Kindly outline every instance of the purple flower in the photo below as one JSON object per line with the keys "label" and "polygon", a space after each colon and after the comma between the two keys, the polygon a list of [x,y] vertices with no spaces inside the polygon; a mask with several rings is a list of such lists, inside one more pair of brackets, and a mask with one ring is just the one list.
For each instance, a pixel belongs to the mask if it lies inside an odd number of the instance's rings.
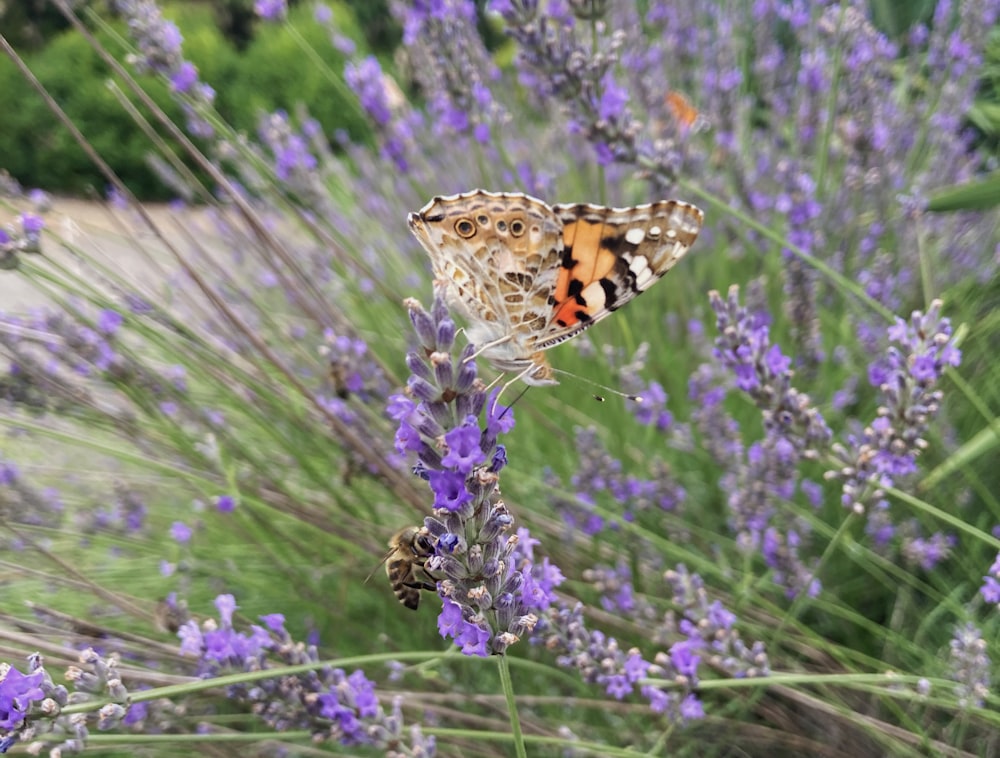
{"label": "purple flower", "polygon": [[492,636],[491,632],[481,624],[463,621],[459,633],[453,635],[455,643],[461,646],[461,652],[465,655],[470,656],[487,657],[490,651],[489,646]]}
{"label": "purple flower", "polygon": [[223,594],[216,597],[214,604],[220,615],[220,620],[224,626],[232,626],[232,614],[238,608],[234,596],[230,594]]}
{"label": "purple flower", "polygon": [[465,476],[456,472],[446,471],[428,471],[428,481],[435,496],[433,505],[434,509],[441,509],[453,512],[458,511],[473,499],[473,495],[465,488]]}
{"label": "purple flower", "polygon": [[198,81],[198,71],[196,66],[192,63],[188,61],[184,61],[170,77],[170,85],[173,91],[179,93],[188,93]]}
{"label": "purple flower", "polygon": [[12,462],[0,459],[0,486],[11,486],[17,482],[19,475],[18,467]]}
{"label": "purple flower", "polygon": [[673,416],[666,408],[668,397],[666,392],[659,382],[652,381],[647,385],[634,393],[641,397],[641,402],[629,401],[629,405],[632,409],[638,422],[643,425],[654,426],[660,431],[666,431],[672,426]]}
{"label": "purple flower", "polygon": [[507,460],[506,449],[504,445],[498,444],[494,452],[490,465],[489,470],[494,473],[499,473],[507,464]]}
{"label": "purple flower", "polygon": [[395,436],[395,448],[398,453],[403,454],[407,452],[420,452],[425,446],[419,431],[408,423],[403,420],[398,427]]}
{"label": "purple flower", "polygon": [[21,213],[20,220],[24,234],[30,237],[38,236],[45,226],[44,220],[39,216],[29,213]]}
{"label": "purple flower", "polygon": [[960,707],[966,708],[971,707],[983,708],[986,697],[989,693],[991,662],[987,652],[988,646],[979,629],[970,622],[957,628],[950,644],[950,677],[956,682],[955,691]]}
{"label": "purple flower", "polygon": [[463,654],[484,657],[489,654],[486,646],[491,636],[489,631],[476,624],[470,622],[465,619],[462,607],[457,603],[446,598],[443,601],[443,607],[438,619],[438,630],[442,637],[455,639],[456,644],[461,645]]}
{"label": "purple flower", "polygon": [[608,677],[605,689],[607,693],[618,700],[622,700],[627,695],[631,694],[632,690],[632,685],[624,675],[617,674]]}
{"label": "purple flower", "polygon": [[265,20],[271,21],[275,21],[283,19],[287,13],[287,0],[255,0],[254,7],[255,13]]}
{"label": "purple flower", "polygon": [[348,675],[342,670],[320,665],[315,640],[297,641],[289,637],[282,614],[269,614],[259,617],[265,626],[251,625],[248,633],[233,628],[233,614],[237,606],[232,595],[221,595],[216,599],[219,621],[207,620],[201,629],[193,620],[180,626],[181,651],[184,655],[197,657],[201,676],[212,677],[230,673],[292,667],[309,668],[303,673],[256,680],[251,686],[239,685],[227,687],[226,692],[230,699],[249,707],[273,730],[308,730],[318,739],[334,740],[348,746],[357,745],[397,749],[414,754],[433,755],[433,743],[422,737],[417,728],[404,730],[403,715],[397,703],[389,714],[383,710],[371,681],[359,669]]}
{"label": "purple flower", "polygon": [[440,115],[439,124],[457,133],[463,133],[469,129],[471,121],[468,114],[465,110],[453,106],[449,104],[446,104],[439,109]]}
{"label": "purple flower", "polygon": [[650,663],[644,660],[637,650],[632,650],[624,663],[624,671],[626,679],[633,684],[646,676],[650,667]]}
{"label": "purple flower", "polygon": [[684,698],[680,706],[680,714],[683,719],[688,720],[695,720],[704,718],[705,714],[703,706],[700,700],[693,693],[689,693]]}
{"label": "purple flower", "polygon": [[285,618],[283,614],[277,613],[264,615],[259,617],[262,622],[272,631],[278,633],[284,631]]}
{"label": "purple flower", "polygon": [[191,539],[193,532],[189,526],[183,522],[179,521],[174,521],[170,529],[170,535],[175,541],[181,544],[185,544]]}
{"label": "purple flower", "polygon": [[417,421],[410,418],[417,408],[418,405],[404,395],[397,394],[389,397],[389,401],[386,409],[386,413],[389,418],[398,421],[408,420],[411,423],[417,423]]}
{"label": "purple flower", "polygon": [[500,388],[496,388],[490,395],[486,404],[487,412],[487,432],[492,435],[496,435],[508,433],[514,428],[515,422],[513,407],[500,405],[496,402],[500,392]]}
{"label": "purple flower", "polygon": [[45,694],[39,685],[43,682],[44,672],[38,671],[26,675],[21,673],[11,665],[0,681],[0,728],[7,729],[14,729],[23,721],[32,703],[43,699]]}
{"label": "purple flower", "polygon": [[[470,655],[500,654],[534,628],[537,618],[529,609],[545,605],[561,574],[544,564],[536,573],[530,560],[517,554],[518,536],[511,534],[515,523],[498,495],[498,475],[506,463],[506,451],[496,437],[514,423],[508,410],[487,399],[483,382],[477,378],[472,345],[466,345],[458,357],[451,355],[457,333],[443,300],[437,297],[429,313],[415,300],[406,301],[420,346],[406,357],[412,373],[407,383],[418,404],[397,396],[391,398],[387,413],[398,420],[397,450],[416,452],[415,474],[427,481],[434,495],[434,515],[423,522],[434,553],[425,564],[425,572],[437,581],[444,602],[438,628]],[[479,414],[487,407],[485,430],[480,427]]]}
{"label": "purple flower", "polygon": [[372,121],[381,143],[381,150],[384,156],[390,159],[398,170],[405,172],[410,168],[409,154],[417,149],[414,143],[414,131],[421,122],[420,113],[404,107],[398,88],[392,80],[384,74],[376,58],[371,56],[357,62],[350,62],[345,66],[344,77],[348,85],[357,96],[361,107]]}
{"label": "purple flower", "polygon": [[601,80],[601,93],[598,108],[598,117],[605,121],[612,121],[621,118],[629,99],[628,91],[616,83],[613,73],[609,71]]}
{"label": "purple flower", "polygon": [[[724,433],[732,442],[724,441],[716,457],[729,469],[722,477],[722,485],[729,493],[730,529],[736,533],[738,545],[745,551],[761,550],[775,582],[783,585],[790,596],[818,591],[819,585],[809,567],[800,557],[806,534],[782,505],[796,492],[802,461],[815,459],[827,450],[832,434],[824,419],[807,396],[792,386],[791,362],[777,346],[770,343],[769,317],[764,309],[740,305],[738,288],[733,286],[724,301],[716,291],[709,294],[720,334],[712,354],[722,366],[733,371],[735,385],[750,396],[761,411],[764,433],[763,439],[749,445],[744,452],[738,442],[738,430],[729,418],[718,418],[720,411],[699,413],[713,422],[712,437]],[[734,452],[740,465],[731,465]]]}
{"label": "purple flower", "polygon": [[481,434],[476,417],[469,415],[462,424],[446,433],[444,438],[449,452],[441,460],[442,465],[456,468],[462,475],[468,475],[475,466],[485,461],[486,457],[480,446],[480,440]]}
{"label": "purple flower", "polygon": [[931,571],[939,563],[948,557],[957,541],[955,536],[937,532],[927,539],[918,537],[904,541],[902,548],[902,554],[909,563],[918,565],[923,571]]}
{"label": "purple flower", "polygon": [[543,611],[550,607],[556,598],[555,590],[564,580],[564,576],[558,567],[550,563],[547,557],[537,564],[527,563],[521,570],[521,579],[522,583],[521,592],[525,609],[536,611]]}
{"label": "purple flower", "polygon": [[236,506],[236,500],[232,495],[224,494],[226,495],[221,495],[216,498],[216,507],[219,512],[224,513],[230,513],[234,511]]}
{"label": "purple flower", "polygon": [[983,577],[984,583],[980,590],[986,602],[993,604],[1000,604],[1000,572],[1000,553],[998,553],[994,562],[988,570],[988,575]]}
{"label": "purple flower", "polygon": [[980,589],[981,594],[986,602],[992,604],[1000,604],[1000,583],[992,576],[984,576],[984,584]]}
{"label": "purple flower", "polygon": [[716,600],[709,607],[706,616],[712,625],[720,629],[727,630],[731,629],[736,620],[736,616],[722,605],[720,601]]}
{"label": "purple flower", "polygon": [[382,69],[377,59],[372,55],[357,63],[348,63],[345,69],[345,80],[352,89],[358,96],[362,106],[372,120],[379,126],[383,126],[389,123],[392,115],[384,83]]}
{"label": "purple flower", "polygon": [[[916,458],[928,444],[923,437],[940,408],[943,393],[934,387],[946,367],[958,365],[962,356],[955,346],[949,320],[940,316],[941,300],[934,300],[926,314],[915,310],[908,321],[899,319],[886,331],[891,345],[869,366],[869,375],[879,390],[881,405],[874,420],[858,434],[850,435],[844,444],[833,445],[833,451],[842,468],[830,472],[831,477],[842,481],[842,503],[858,512],[879,508],[878,515],[882,523],[890,519],[887,509],[878,507],[884,500],[884,486],[898,486],[917,470]],[[912,541],[907,546],[916,562],[929,565],[939,560],[948,547],[940,538],[932,542]],[[891,522],[880,524],[879,533],[885,535],[891,527]]]}
{"label": "purple flower", "polygon": [[52,197],[46,192],[39,188],[32,188],[27,194],[27,198],[37,212],[42,213],[51,210],[52,204]]}
{"label": "purple flower", "polygon": [[701,659],[700,655],[693,651],[701,645],[688,641],[675,643],[669,650],[672,665],[682,675],[687,677],[693,681],[697,680],[697,667]]}
{"label": "purple flower", "polygon": [[437,623],[439,632],[443,637],[453,637],[457,636],[461,628],[463,622],[462,607],[451,600],[445,599],[442,606],[442,610],[438,617]]}
{"label": "purple flower", "polygon": [[108,336],[112,336],[117,333],[124,320],[121,314],[116,311],[108,309],[104,309],[98,314],[97,325],[99,331]]}

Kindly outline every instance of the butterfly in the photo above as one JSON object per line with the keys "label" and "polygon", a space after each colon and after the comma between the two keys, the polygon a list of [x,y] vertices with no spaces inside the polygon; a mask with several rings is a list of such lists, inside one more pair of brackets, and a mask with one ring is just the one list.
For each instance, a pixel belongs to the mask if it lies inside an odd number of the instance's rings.
{"label": "butterfly", "polygon": [[685,202],[669,200],[626,208],[612,208],[589,204],[561,204],[553,206],[523,193],[499,193],[477,190],[460,194],[436,197],[407,219],[411,230],[430,256],[436,285],[451,309],[466,319],[468,336],[480,354],[502,372],[513,372],[530,386],[558,384],[543,351],[574,337],[645,291],[677,263],[695,241],[703,223],[703,211]]}
{"label": "butterfly", "polygon": [[684,94],[676,91],[669,91],[665,97],[665,103],[676,123],[683,133],[693,130],[700,131],[708,126],[709,122],[697,109]]}

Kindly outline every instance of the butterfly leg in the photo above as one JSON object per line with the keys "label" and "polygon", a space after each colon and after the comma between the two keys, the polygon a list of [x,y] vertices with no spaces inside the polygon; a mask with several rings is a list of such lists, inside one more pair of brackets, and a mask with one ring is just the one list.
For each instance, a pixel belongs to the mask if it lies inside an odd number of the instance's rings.
{"label": "butterfly leg", "polygon": [[470,356],[464,359],[463,363],[467,363],[473,360],[488,350],[511,341],[512,337],[511,335],[506,335],[478,346],[475,352]]}
{"label": "butterfly leg", "polygon": [[[500,390],[493,399],[493,407],[490,413],[495,413],[496,406],[499,402],[500,398],[509,387],[521,380],[526,376],[532,373],[537,367],[534,363],[518,373],[511,379],[503,383]],[[486,388],[488,390],[497,384],[506,374],[501,374]]]}

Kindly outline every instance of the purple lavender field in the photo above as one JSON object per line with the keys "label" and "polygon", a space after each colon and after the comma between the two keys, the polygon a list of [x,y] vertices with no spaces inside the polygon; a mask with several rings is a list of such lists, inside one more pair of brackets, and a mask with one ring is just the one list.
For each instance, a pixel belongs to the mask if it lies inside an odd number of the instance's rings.
{"label": "purple lavender field", "polygon": [[[93,234],[54,214],[46,192],[4,182],[0,275],[0,752],[13,755],[760,756],[1000,756],[997,674],[1000,585],[997,328],[999,232],[996,210],[935,211],[941,194],[984,177],[997,163],[968,119],[1000,15],[997,0],[938,1],[927,15],[890,34],[864,1],[409,0],[391,3],[403,40],[390,62],[349,37],[346,7],[256,0],[260,30],[307,57],[370,126],[365,140],[323,127],[309,107],[262,112],[256,134],[235,131],[215,108],[226,81],[210,81],[186,55],[187,36],[153,0],[116,0],[123,66],[107,73],[132,100],[154,81],[167,87],[184,116],[177,122],[151,105],[150,154],[178,201],[152,215],[110,169],[104,226]],[[701,233],[661,283],[651,250],[693,232],[632,207],[674,198],[704,211]],[[407,222],[433,198],[479,189],[540,197],[497,200]],[[112,18],[80,11],[80,36]],[[330,49],[308,42],[319,27]]]}

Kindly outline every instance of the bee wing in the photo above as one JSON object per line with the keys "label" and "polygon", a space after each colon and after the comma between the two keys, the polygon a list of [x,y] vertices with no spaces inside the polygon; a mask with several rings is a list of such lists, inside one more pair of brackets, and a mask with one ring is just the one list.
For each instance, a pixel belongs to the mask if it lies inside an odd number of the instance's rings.
{"label": "bee wing", "polygon": [[378,562],[364,580],[364,584],[367,584],[378,570],[383,567],[393,554],[397,552],[397,548],[394,547],[387,551],[382,559]]}

